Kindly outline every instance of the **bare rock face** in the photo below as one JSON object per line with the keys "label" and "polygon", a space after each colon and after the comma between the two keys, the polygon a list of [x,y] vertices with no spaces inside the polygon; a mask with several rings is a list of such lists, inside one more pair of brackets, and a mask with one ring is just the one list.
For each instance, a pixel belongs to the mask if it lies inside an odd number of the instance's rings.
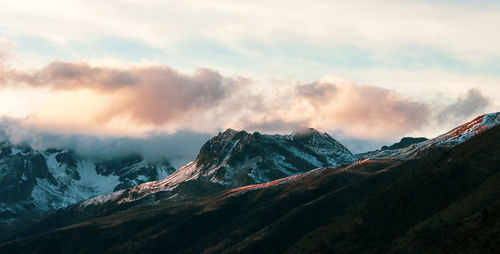
{"label": "bare rock face", "polygon": [[199,154],[195,160],[182,167],[164,179],[135,186],[124,191],[86,201],[84,205],[90,204],[97,205],[112,202],[119,204],[138,200],[152,194],[171,192],[171,196],[179,194],[177,188],[180,184],[192,181],[202,184],[207,183],[213,183],[226,188],[233,188],[253,184],[263,183],[309,171],[313,169],[324,167],[335,167],[349,164],[356,161],[356,157],[345,147],[327,134],[319,132],[313,129],[309,129],[289,135],[267,135],[256,132],[251,134],[244,131],[237,131],[229,129],[208,140],[202,147]]}
{"label": "bare rock face", "polygon": [[134,155],[122,158],[105,161],[95,161],[81,157],[70,151],[54,149],[48,149],[44,151],[37,151],[26,145],[13,145],[7,142],[1,142],[0,147],[0,221],[5,223],[65,207],[90,198],[137,185],[142,183],[161,179],[167,176],[175,170],[167,161],[153,163],[143,160],[140,156]]}

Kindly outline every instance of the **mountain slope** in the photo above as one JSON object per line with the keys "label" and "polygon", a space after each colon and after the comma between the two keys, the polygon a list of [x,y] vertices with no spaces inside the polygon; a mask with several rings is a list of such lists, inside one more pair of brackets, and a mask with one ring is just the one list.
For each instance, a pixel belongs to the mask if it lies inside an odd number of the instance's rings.
{"label": "mountain slope", "polygon": [[[319,167],[344,165],[351,163],[357,159],[343,146],[326,133],[320,133],[313,129],[307,129],[288,135],[264,135],[257,132],[251,134],[244,131],[237,131],[229,129],[219,134],[204,144],[195,160],[163,179],[158,181],[147,182],[136,186],[92,198],[60,210],[53,214],[45,217],[28,230],[14,230],[4,234],[0,233],[0,238],[9,239],[47,230],[97,216],[102,216],[128,209],[135,206],[158,202],[163,199],[174,201],[186,199],[205,199],[221,193],[225,190],[250,184],[261,183],[304,172]],[[128,167],[122,163],[113,161],[113,165],[102,163],[96,166],[96,173],[109,175],[110,172],[121,173]],[[125,179],[120,178],[120,185],[110,184],[105,186],[117,189],[130,182]]]}
{"label": "mountain slope", "polygon": [[488,114],[479,116],[469,122],[459,126],[451,130],[450,131],[435,138],[421,142],[399,149],[385,150],[381,150],[358,155],[361,159],[365,158],[372,159],[385,159],[390,158],[405,159],[409,159],[418,157],[431,149],[438,147],[450,147],[462,143],[471,137],[480,133],[492,127],[497,126],[500,122],[500,112]]}
{"label": "mountain slope", "polygon": [[161,179],[173,172],[174,170],[167,161],[153,164],[144,160],[139,156],[131,156],[105,161],[95,161],[81,157],[70,151],[51,149],[44,151],[37,151],[26,145],[13,145],[4,141],[1,145],[0,162],[0,222],[9,223],[15,220],[34,216],[65,207],[96,196],[131,187],[144,182]]}
{"label": "mountain slope", "polygon": [[85,203],[95,205],[109,201],[117,203],[129,202],[140,199],[153,193],[171,191],[181,184],[189,181],[208,182],[219,184],[228,188],[238,187],[250,184],[261,183],[305,172],[315,168],[324,167],[332,167],[349,164],[358,159],[346,148],[327,134],[311,129],[289,135],[265,135],[257,132],[250,134],[244,131],[237,131],[229,129],[219,134],[204,144],[195,160],[182,167],[164,179],[135,186],[128,190],[103,197],[96,198]]}
{"label": "mountain slope", "polygon": [[407,147],[416,143],[420,143],[421,142],[426,141],[429,139],[422,137],[417,138],[411,137],[403,137],[399,142],[395,143],[390,146],[384,146],[380,149],[383,150],[388,150],[399,149]]}
{"label": "mountain slope", "polygon": [[395,158],[365,160],[345,167],[319,169],[266,184],[243,187],[208,200],[193,202],[188,200],[175,202],[164,201],[151,205],[135,207],[123,212],[77,224],[44,234],[0,245],[0,251],[22,253],[98,252],[121,253],[139,252],[206,253],[374,253],[498,253],[500,213],[498,195],[500,172],[500,127],[493,127],[456,146],[436,146],[413,158],[403,160]]}

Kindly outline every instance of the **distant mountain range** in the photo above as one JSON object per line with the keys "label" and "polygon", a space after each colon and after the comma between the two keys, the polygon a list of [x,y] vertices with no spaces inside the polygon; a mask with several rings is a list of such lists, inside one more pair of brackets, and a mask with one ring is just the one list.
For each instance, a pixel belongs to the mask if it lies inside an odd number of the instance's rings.
{"label": "distant mountain range", "polygon": [[[251,184],[267,182],[320,167],[347,165],[358,159],[346,148],[327,134],[311,129],[306,129],[290,135],[267,135],[229,129],[206,142],[195,160],[175,171],[166,160],[154,163],[143,160],[140,156],[130,156],[123,158],[97,162],[81,157],[70,151],[51,149],[44,151],[36,151],[27,145],[16,147],[4,142],[5,154],[3,168],[3,181],[20,182],[14,185],[2,184],[5,200],[0,200],[0,217],[6,225],[4,227],[17,230],[31,224],[33,220],[82,201],[76,207],[84,206],[88,214],[93,205],[100,212],[104,202],[108,202],[107,206],[115,206],[112,210],[121,209],[119,204],[138,200],[142,203],[147,202],[154,202],[158,199],[169,198],[182,199],[200,195],[199,190],[204,189],[207,194]],[[34,160],[26,170],[13,162]],[[8,237],[10,230],[4,230],[0,237],[4,235]],[[149,195],[161,192],[158,198]],[[11,193],[21,193],[17,197]],[[25,183],[24,178],[30,179]],[[148,200],[142,198],[150,196]],[[75,209],[71,207],[66,210]]]}
{"label": "distant mountain range", "polygon": [[[12,175],[4,192],[16,194],[2,201],[5,207],[2,239],[20,238],[0,245],[0,252],[36,253],[85,252],[127,253],[131,252],[208,253],[280,253],[444,253],[471,252],[498,253],[500,211],[498,197],[500,170],[500,141],[499,112],[481,116],[444,134],[430,140],[407,138],[380,150],[355,156],[346,148],[327,134],[311,129],[289,135],[266,135],[228,129],[205,143],[196,159],[167,176],[172,170],[167,161],[164,165],[154,165],[139,158],[103,163],[88,162],[67,151],[26,151],[7,144],[2,159],[2,175]],[[25,203],[45,212],[37,219],[7,221],[24,209],[12,208]],[[23,157],[23,171],[14,174],[17,156]],[[105,183],[96,185],[78,185],[85,179],[93,179],[89,183]],[[95,180],[113,176],[115,180]],[[83,201],[86,197],[107,194]]]}
{"label": "distant mountain range", "polygon": [[416,143],[421,143],[419,142],[427,141],[428,139],[424,137],[415,138],[413,137],[404,137],[398,142],[390,146],[382,146],[381,150],[390,150],[399,149],[407,147]]}
{"label": "distant mountain range", "polygon": [[34,150],[29,145],[13,145],[7,142],[0,143],[1,150],[0,157],[0,221],[7,223],[17,220],[42,215],[47,212],[62,208],[96,196],[131,187],[141,183],[161,179],[169,175],[175,170],[166,160],[155,162],[149,162],[137,155],[132,155],[107,161],[96,161],[79,156],[72,151],[64,150],[50,149],[43,151]]}

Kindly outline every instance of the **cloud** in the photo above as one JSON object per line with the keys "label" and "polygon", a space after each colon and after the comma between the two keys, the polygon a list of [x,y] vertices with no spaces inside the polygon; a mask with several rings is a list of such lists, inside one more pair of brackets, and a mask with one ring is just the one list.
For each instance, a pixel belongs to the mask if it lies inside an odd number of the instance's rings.
{"label": "cloud", "polygon": [[297,130],[304,128],[308,126],[308,122],[306,120],[302,121],[287,121],[283,119],[272,119],[272,120],[252,122],[246,123],[244,124],[245,130],[252,131],[258,131],[267,133],[286,132]]}
{"label": "cloud", "polygon": [[4,38],[0,37],[0,66],[2,66],[6,61],[12,57],[14,53],[13,48],[13,43],[8,40]]}
{"label": "cloud", "polygon": [[106,160],[123,157],[134,154],[137,154],[148,160],[153,162],[159,160],[166,159],[175,166],[179,167],[195,158],[203,143],[213,136],[211,134],[191,131],[189,130],[180,130],[173,134],[159,132],[155,132],[146,134],[141,137],[119,136],[102,136],[72,132],[68,133],[51,131],[37,126],[32,126],[20,120],[16,119],[2,118],[0,121],[0,140],[6,140],[14,144],[26,144],[30,145],[36,149],[44,150],[50,148],[69,149],[84,157],[96,160]]}
{"label": "cloud", "polygon": [[[0,18],[3,30],[12,33],[40,37],[59,43],[109,37],[124,38],[131,38],[165,50],[171,50],[172,45],[188,41],[195,41],[207,38],[236,48],[241,47],[242,42],[254,41],[271,44],[281,41],[301,42],[310,45],[351,45],[372,50],[377,52],[409,45],[415,45],[441,48],[460,54],[474,53],[484,55],[499,54],[497,43],[499,37],[496,29],[498,25],[498,4],[477,3],[473,4],[449,1],[436,3],[429,1],[393,1],[383,4],[366,1],[326,1],[291,2],[282,0],[233,3],[229,6],[226,0],[211,1],[206,3],[179,1],[175,4],[158,1],[129,1],[119,4],[115,1],[106,2],[98,1],[76,1],[63,4],[51,0],[42,4],[37,1],[31,1],[32,8],[25,8],[26,2],[1,2],[0,7],[5,13]],[[279,10],[279,19],[275,14]]]}
{"label": "cloud", "polygon": [[483,95],[480,90],[476,89],[469,89],[465,95],[459,96],[455,103],[447,106],[439,113],[438,118],[439,120],[446,121],[452,120],[453,121],[461,121],[476,114],[481,113],[490,105],[491,99]]}
{"label": "cloud", "polygon": [[296,86],[296,94],[300,97],[307,99],[310,103],[316,106],[320,106],[322,102],[323,103],[333,99],[337,92],[338,92],[338,88],[334,85],[329,83],[316,82],[308,84],[304,84]]}
{"label": "cloud", "polygon": [[108,67],[94,67],[84,63],[54,62],[41,69],[34,72],[17,72],[10,77],[11,81],[38,87],[48,87],[56,91],[74,91],[87,89],[110,97],[111,105],[94,118],[99,122],[106,122],[118,117],[129,117],[132,121],[142,124],[148,124],[158,126],[188,118],[194,113],[201,111],[206,111],[216,106],[235,91],[242,85],[248,83],[247,79],[223,77],[220,73],[209,69],[199,69],[192,75],[182,74],[167,66],[157,65],[146,67],[114,68]]}
{"label": "cloud", "polygon": [[7,61],[12,58],[13,54],[13,46],[11,42],[1,37],[0,38],[0,84],[5,83],[8,78],[11,75],[10,70],[7,65]]}
{"label": "cloud", "polygon": [[395,135],[419,128],[429,121],[430,110],[427,104],[407,98],[393,91],[378,87],[366,85],[359,85],[349,80],[332,77],[328,77],[324,81],[299,85],[295,88],[295,114],[307,116],[310,125],[329,130],[342,130],[352,136],[359,137],[363,136],[380,137],[387,137],[391,135]]}
{"label": "cloud", "polygon": [[386,139],[402,136],[431,126],[435,117],[465,118],[479,112],[489,105],[489,100],[483,96],[479,90],[471,90],[451,104],[437,107],[426,102],[405,96],[393,90],[370,85],[359,84],[349,79],[327,76],[320,80],[309,82],[273,82],[266,85],[256,84],[251,79],[226,77],[212,69],[200,69],[191,75],[184,74],[164,65],[110,67],[70,62],[54,62],[42,68],[32,71],[12,70],[7,77],[11,84],[27,85],[37,89],[45,87],[47,94],[23,122],[35,126],[51,129],[52,133],[59,132],[115,135],[140,135],[146,132],[155,131],[172,133],[188,130],[203,133],[212,133],[227,128],[241,129],[271,133],[286,133],[306,126],[332,133],[338,132],[353,138]]}
{"label": "cloud", "polygon": [[[268,132],[286,132],[302,127],[313,127],[329,131],[342,130],[355,137],[386,137],[417,129],[428,122],[430,114],[429,105],[402,96],[394,91],[373,86],[356,84],[351,80],[333,77],[327,77],[322,80],[308,83],[274,85],[267,93],[248,85],[253,81],[243,78],[228,78],[213,70],[207,69],[199,69],[192,75],[182,74],[167,66],[157,65],[142,67],[127,67],[117,68],[92,66],[82,63],[54,62],[41,69],[31,72],[16,72],[13,80],[36,87],[48,87],[56,93],[63,91],[76,92],[90,90],[91,93],[82,98],[67,93],[53,99],[51,106],[43,107],[40,116],[49,117],[55,113],[70,109],[65,113],[64,122],[68,118],[84,119],[86,114],[73,114],[71,108],[78,112],[87,112],[94,126],[111,122],[117,119],[127,119],[120,123],[130,122],[139,126],[152,126],[156,128],[175,126],[174,130],[187,128],[205,132],[227,127]],[[51,121],[45,121],[50,126]]]}

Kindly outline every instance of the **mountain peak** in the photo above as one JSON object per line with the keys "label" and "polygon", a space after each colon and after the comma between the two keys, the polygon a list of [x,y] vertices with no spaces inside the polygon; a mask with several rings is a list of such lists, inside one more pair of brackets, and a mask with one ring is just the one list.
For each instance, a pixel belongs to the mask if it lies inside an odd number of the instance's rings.
{"label": "mountain peak", "polygon": [[383,150],[387,150],[404,148],[416,143],[421,143],[419,142],[427,141],[428,139],[424,137],[403,137],[400,141],[390,146],[385,146],[385,145],[380,149]]}
{"label": "mountain peak", "polygon": [[231,128],[229,128],[227,129],[223,132],[220,134],[229,135],[233,135],[239,132],[241,132]]}
{"label": "mountain peak", "polygon": [[[208,141],[202,148],[195,162],[202,172],[200,176],[207,174],[207,178],[212,178],[216,171],[225,172],[216,177],[218,181],[226,183],[236,177],[249,183],[258,183],[289,175],[319,167],[335,166],[350,163],[356,160],[350,151],[326,133],[321,133],[312,128],[306,128],[287,135],[269,135],[256,132],[250,134],[245,131],[237,131],[229,129]],[[235,174],[239,176],[230,176]]]}
{"label": "mountain peak", "polygon": [[[239,187],[251,184],[262,183],[306,172],[317,168],[332,167],[350,164],[358,159],[345,147],[325,133],[321,134],[314,129],[310,128],[304,131],[290,135],[271,135],[255,132],[251,134],[245,131],[239,131],[228,129],[209,140],[203,145],[196,159],[182,167],[164,179],[139,185],[132,188],[124,195],[118,194],[120,197],[118,203],[134,201],[154,193],[174,190],[182,183],[190,181],[197,181],[201,183],[207,183],[218,184],[225,187]],[[107,202],[107,199],[101,202]]]}
{"label": "mountain peak", "polygon": [[470,121],[459,126],[443,134],[431,139],[421,142],[415,143],[406,147],[393,149],[384,149],[359,155],[360,158],[369,158],[373,159],[380,158],[391,158],[406,159],[418,157],[427,151],[435,147],[451,147],[461,143],[478,134],[492,127],[500,124],[500,112],[496,112],[479,116]]}
{"label": "mountain peak", "polygon": [[291,135],[294,136],[308,136],[317,135],[321,135],[323,134],[313,128],[303,128],[293,131]]}

